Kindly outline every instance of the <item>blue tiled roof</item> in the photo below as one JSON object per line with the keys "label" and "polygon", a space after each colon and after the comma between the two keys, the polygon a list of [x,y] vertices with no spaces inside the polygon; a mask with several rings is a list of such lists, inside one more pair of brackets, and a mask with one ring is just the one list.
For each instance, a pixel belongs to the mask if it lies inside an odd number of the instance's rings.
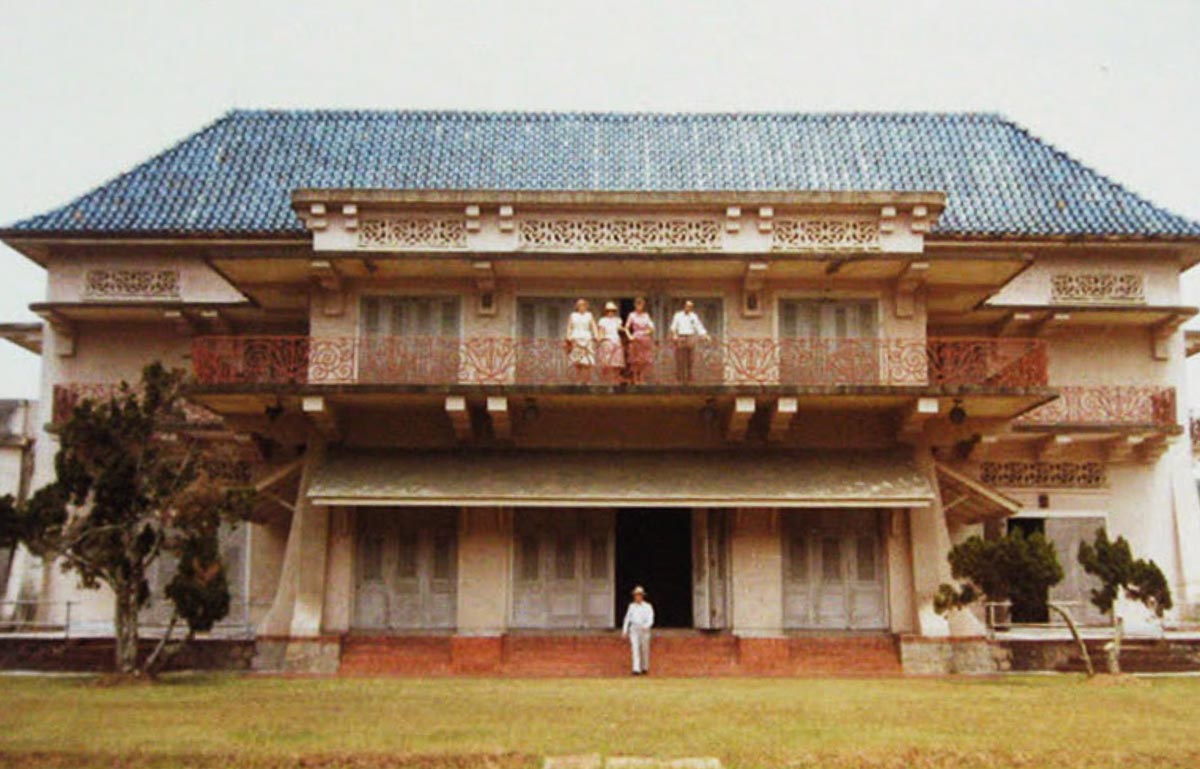
{"label": "blue tiled roof", "polygon": [[991,114],[873,113],[823,114],[623,114],[320,111],[233,111],[161,154],[65,206],[15,224],[11,229],[28,232],[261,234],[303,231],[289,204],[295,188],[367,188],[457,190],[716,191],[944,191],[948,205],[936,229],[943,234],[986,236],[1081,236],[1200,237],[1200,225],[1153,205],[999,116]]}

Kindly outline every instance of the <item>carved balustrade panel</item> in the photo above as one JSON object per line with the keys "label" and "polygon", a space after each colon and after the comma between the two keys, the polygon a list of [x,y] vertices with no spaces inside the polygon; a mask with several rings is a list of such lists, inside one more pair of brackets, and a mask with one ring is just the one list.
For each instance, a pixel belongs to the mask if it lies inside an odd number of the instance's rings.
{"label": "carved balustrade panel", "polygon": [[1070,488],[1093,489],[1106,487],[1108,482],[1105,464],[1098,462],[1048,462],[1015,460],[1011,461],[983,462],[980,466],[980,480],[986,484],[999,487],[1020,488]]}
{"label": "carved balustrade panel", "polygon": [[1051,301],[1057,303],[1086,304],[1144,304],[1146,300],[1144,275],[1140,273],[1092,272],[1064,272],[1051,275]]}
{"label": "carved balustrade panel", "polygon": [[132,300],[143,299],[173,300],[180,298],[180,274],[178,270],[144,269],[93,269],[85,272],[83,298],[97,300]]}
{"label": "carved balustrade panel", "polygon": [[1060,397],[1018,418],[1019,423],[1037,425],[1072,424],[1120,425],[1174,425],[1176,421],[1176,392],[1174,388],[1157,386],[1066,386],[1058,388]]}

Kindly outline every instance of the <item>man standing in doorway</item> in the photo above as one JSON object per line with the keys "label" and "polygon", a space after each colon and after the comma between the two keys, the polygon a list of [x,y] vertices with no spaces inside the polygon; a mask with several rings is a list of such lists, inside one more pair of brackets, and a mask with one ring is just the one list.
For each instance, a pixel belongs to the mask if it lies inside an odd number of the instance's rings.
{"label": "man standing in doorway", "polygon": [[680,384],[688,384],[692,381],[694,352],[696,344],[699,340],[707,338],[707,331],[697,313],[693,302],[689,300],[684,303],[683,309],[676,312],[669,327],[675,350],[677,378]]}
{"label": "man standing in doorway", "polygon": [[632,592],[633,600],[629,605],[623,623],[623,634],[630,639],[632,658],[632,675],[644,675],[649,673],[651,629],[654,623],[654,611],[652,605],[645,600],[645,590],[640,586],[636,586]]}

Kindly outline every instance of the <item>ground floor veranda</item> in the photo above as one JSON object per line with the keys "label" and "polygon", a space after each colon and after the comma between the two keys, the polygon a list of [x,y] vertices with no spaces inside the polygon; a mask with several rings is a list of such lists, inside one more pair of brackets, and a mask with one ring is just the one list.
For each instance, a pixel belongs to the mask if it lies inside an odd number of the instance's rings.
{"label": "ground floor veranda", "polygon": [[[275,570],[278,580],[264,579],[258,590],[271,598],[254,631],[273,666],[292,670],[396,672],[514,671],[615,672],[624,668],[626,651],[618,634],[632,587],[644,585],[657,612],[655,650],[666,669],[713,672],[798,672],[814,659],[879,672],[900,669],[900,640],[980,639],[984,628],[970,613],[947,619],[933,612],[932,596],[949,575],[945,555],[952,541],[982,526],[943,511],[940,492],[947,480],[933,461],[921,463],[908,454],[780,455],[645,455],[632,465],[628,456],[517,453],[481,456],[338,453],[306,459],[293,514],[255,527],[260,542],[250,549],[261,571]],[[961,508],[981,513],[989,501],[978,496]]]}

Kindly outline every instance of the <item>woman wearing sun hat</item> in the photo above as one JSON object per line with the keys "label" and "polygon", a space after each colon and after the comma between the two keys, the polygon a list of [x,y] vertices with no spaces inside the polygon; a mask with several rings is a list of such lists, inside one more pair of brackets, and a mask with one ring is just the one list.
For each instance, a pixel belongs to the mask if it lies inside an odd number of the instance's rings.
{"label": "woman wearing sun hat", "polygon": [[623,623],[623,634],[630,639],[632,658],[632,675],[644,675],[649,673],[651,629],[654,623],[654,611],[652,606],[645,598],[645,589],[638,585],[632,592],[633,601],[629,604]]}
{"label": "woman wearing sun hat", "polygon": [[625,365],[625,358],[622,344],[621,335],[625,330],[619,316],[619,309],[615,302],[609,301],[604,306],[604,315],[598,322],[600,338],[598,352],[599,363],[602,368],[602,375],[609,381],[616,381],[620,378],[621,372]]}

